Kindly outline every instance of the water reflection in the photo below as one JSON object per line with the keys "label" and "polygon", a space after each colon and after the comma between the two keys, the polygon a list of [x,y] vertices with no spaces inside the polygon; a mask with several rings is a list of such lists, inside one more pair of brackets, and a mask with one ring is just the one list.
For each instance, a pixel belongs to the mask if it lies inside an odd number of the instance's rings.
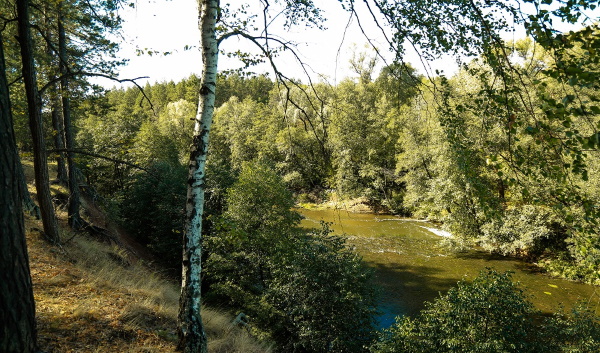
{"label": "water reflection", "polygon": [[305,217],[301,224],[306,227],[316,227],[323,221],[332,223],[332,230],[339,235],[345,234],[348,244],[353,247],[375,271],[375,283],[382,289],[380,310],[384,313],[379,319],[382,326],[393,324],[395,315],[413,315],[422,309],[425,301],[431,301],[445,292],[463,278],[472,279],[484,268],[489,267],[502,271],[514,271],[513,279],[519,282],[526,293],[539,310],[546,313],[558,311],[562,305],[568,311],[578,300],[591,300],[596,308],[599,302],[595,287],[550,277],[540,272],[536,267],[518,260],[475,250],[463,252],[454,252],[442,244],[445,237],[451,235],[428,222],[370,214],[358,214],[337,210],[316,210],[298,209]]}

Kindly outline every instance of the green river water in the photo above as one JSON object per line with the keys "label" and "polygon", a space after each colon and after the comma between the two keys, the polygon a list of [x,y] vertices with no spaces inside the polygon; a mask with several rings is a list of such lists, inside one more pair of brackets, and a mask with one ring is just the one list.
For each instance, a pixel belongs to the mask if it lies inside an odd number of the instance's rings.
{"label": "green river water", "polygon": [[422,309],[425,301],[431,301],[463,279],[472,279],[483,269],[487,267],[493,268],[500,272],[513,271],[513,280],[518,281],[537,308],[545,313],[557,312],[561,306],[567,311],[580,300],[590,301],[596,311],[600,311],[600,292],[593,286],[550,277],[542,273],[534,266],[514,258],[492,255],[483,251],[473,250],[457,253],[443,245],[444,236],[449,236],[431,223],[385,215],[363,214],[331,209],[320,210],[298,209],[305,218],[302,222],[303,227],[318,227],[321,221],[331,222],[334,234],[344,235],[349,245],[355,248],[367,264],[375,270],[375,282],[381,290],[380,299],[380,308],[383,313],[379,320],[381,327],[392,325],[396,315],[412,315]]}

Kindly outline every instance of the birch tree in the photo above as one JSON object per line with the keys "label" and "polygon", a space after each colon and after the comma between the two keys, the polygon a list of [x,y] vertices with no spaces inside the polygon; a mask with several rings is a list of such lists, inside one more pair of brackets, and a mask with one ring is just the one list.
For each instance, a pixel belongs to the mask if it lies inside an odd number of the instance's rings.
{"label": "birch tree", "polygon": [[[207,352],[207,340],[201,320],[201,266],[202,244],[202,224],[204,209],[205,181],[205,171],[209,137],[214,109],[218,65],[219,43],[228,38],[238,36],[247,39],[258,47],[260,53],[258,59],[241,53],[240,58],[249,66],[265,60],[271,64],[279,81],[284,82],[286,78],[276,67],[273,60],[275,50],[269,47],[270,40],[276,43],[284,50],[292,50],[291,46],[283,41],[269,36],[267,14],[270,6],[268,2],[260,2],[263,6],[264,26],[257,36],[249,34],[246,29],[257,29],[252,16],[247,17],[251,20],[241,19],[236,15],[231,16],[232,22],[223,22],[217,31],[217,23],[223,13],[226,17],[230,12],[220,7],[218,0],[198,0],[199,26],[201,34],[200,45],[203,63],[199,96],[199,104],[195,119],[194,132],[190,149],[188,187],[186,206],[186,217],[183,240],[182,283],[180,303],[178,333],[179,337],[178,350],[185,352]],[[309,23],[317,24],[321,21],[320,12],[311,1],[294,1],[284,1],[282,12],[287,16],[285,26],[289,27],[305,20]],[[239,14],[246,14],[248,6],[243,6]]]}
{"label": "birch tree", "polygon": [[199,25],[201,33],[201,42],[203,65],[201,80],[198,109],[196,114],[192,144],[190,150],[188,185],[186,208],[186,222],[184,230],[182,272],[182,284],[179,315],[179,337],[178,350],[188,353],[207,352],[207,340],[201,318],[201,258],[202,250],[201,237],[204,206],[205,184],[205,170],[210,130],[213,116],[217,77],[218,49],[216,34],[216,26],[219,9],[219,0],[199,0]]}

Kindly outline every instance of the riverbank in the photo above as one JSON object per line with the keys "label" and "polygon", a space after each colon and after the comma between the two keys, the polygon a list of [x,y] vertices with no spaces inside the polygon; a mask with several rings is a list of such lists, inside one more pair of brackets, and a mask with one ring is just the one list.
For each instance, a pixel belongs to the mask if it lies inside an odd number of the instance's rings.
{"label": "riverbank", "polygon": [[387,215],[351,212],[347,210],[321,207],[312,209],[298,209],[305,218],[301,224],[306,227],[318,227],[321,221],[329,222],[334,234],[343,236],[349,245],[355,249],[375,272],[375,283],[381,290],[381,306],[389,320],[398,315],[413,315],[423,308],[426,301],[431,301],[445,293],[461,279],[471,280],[477,276],[481,270],[489,267],[501,272],[510,271],[514,273],[513,278],[519,283],[539,311],[549,313],[559,311],[563,306],[566,313],[580,301],[589,301],[593,308],[600,307],[600,298],[594,286],[552,277],[543,273],[536,266],[515,258],[505,257],[473,249],[458,252],[445,245],[445,238],[436,233],[432,230],[442,231],[435,224]]}
{"label": "riverbank", "polygon": [[382,214],[388,215],[392,213],[380,206],[373,205],[366,197],[362,197],[351,199],[339,199],[333,194],[328,200],[320,203],[308,202],[298,202],[297,206],[304,209],[313,210],[338,210],[355,213]]}

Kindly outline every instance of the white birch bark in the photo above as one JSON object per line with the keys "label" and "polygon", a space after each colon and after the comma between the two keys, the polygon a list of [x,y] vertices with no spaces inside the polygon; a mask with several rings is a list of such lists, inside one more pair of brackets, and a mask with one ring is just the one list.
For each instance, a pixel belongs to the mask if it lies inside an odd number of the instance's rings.
{"label": "white birch bark", "polygon": [[217,74],[218,46],[216,35],[216,25],[219,4],[218,0],[198,0],[199,16],[199,25],[201,33],[201,39],[200,44],[202,49],[203,67],[199,97],[199,105],[195,120],[194,133],[190,152],[188,186],[186,210],[186,222],[184,230],[182,273],[182,285],[179,315],[179,339],[178,350],[191,353],[207,352],[207,341],[201,318],[201,281],[202,227],[205,187],[205,170],[210,130],[213,117]]}

